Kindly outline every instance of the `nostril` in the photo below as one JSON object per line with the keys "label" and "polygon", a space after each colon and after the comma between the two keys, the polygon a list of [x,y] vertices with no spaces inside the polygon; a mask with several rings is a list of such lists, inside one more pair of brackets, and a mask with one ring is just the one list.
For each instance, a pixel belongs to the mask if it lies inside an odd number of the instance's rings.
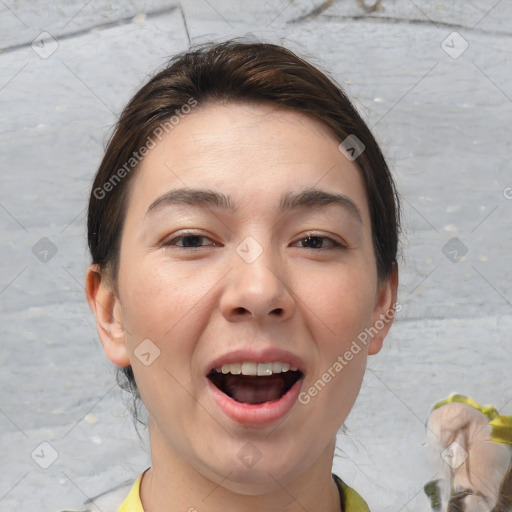
{"label": "nostril", "polygon": [[[236,307],[238,308],[234,308],[234,312],[236,315],[240,315],[251,314],[249,310],[243,307]],[[276,308],[270,311],[270,315],[283,316],[284,312],[283,308]]]}

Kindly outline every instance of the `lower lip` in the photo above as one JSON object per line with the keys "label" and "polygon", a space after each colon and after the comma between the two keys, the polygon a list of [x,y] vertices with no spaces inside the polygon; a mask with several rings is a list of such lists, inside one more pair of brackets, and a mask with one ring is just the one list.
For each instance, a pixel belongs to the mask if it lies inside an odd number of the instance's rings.
{"label": "lower lip", "polygon": [[208,388],[215,401],[228,417],[246,426],[263,426],[270,425],[284,418],[292,409],[298,398],[302,384],[302,378],[297,381],[279,400],[257,404],[248,404],[238,402],[222,392],[206,377]]}

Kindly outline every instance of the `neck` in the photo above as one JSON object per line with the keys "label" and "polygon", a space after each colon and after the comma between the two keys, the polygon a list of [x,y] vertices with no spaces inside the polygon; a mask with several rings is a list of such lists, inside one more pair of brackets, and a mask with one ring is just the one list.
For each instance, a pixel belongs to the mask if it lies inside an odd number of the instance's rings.
{"label": "neck", "polygon": [[157,431],[150,427],[152,466],[143,476],[140,494],[145,512],[175,512],[179,511],[198,512],[216,512],[220,510],[230,510],[230,512],[258,512],[262,510],[269,512],[302,512],[306,510],[313,512],[339,512],[341,507],[338,489],[331,475],[332,465],[335,443],[335,438],[315,462],[285,486],[280,485],[276,479],[272,490],[255,495],[235,492],[224,485],[230,475],[220,476],[216,479],[206,477],[185,461],[165,443]]}

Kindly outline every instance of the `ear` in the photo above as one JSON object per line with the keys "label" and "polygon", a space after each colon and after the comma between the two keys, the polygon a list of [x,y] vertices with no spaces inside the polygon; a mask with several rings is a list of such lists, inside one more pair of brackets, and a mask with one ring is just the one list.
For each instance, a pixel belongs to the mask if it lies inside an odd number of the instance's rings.
{"label": "ear", "polygon": [[121,305],[111,286],[102,274],[98,265],[93,264],[88,267],[85,286],[87,300],[92,311],[95,317],[98,334],[108,359],[117,366],[124,367],[130,365],[129,352],[126,343],[123,318]]}
{"label": "ear", "polygon": [[393,263],[393,267],[392,271],[388,277],[378,285],[371,329],[373,334],[370,341],[368,353],[370,355],[376,354],[382,349],[383,342],[389,331],[395,317],[395,313],[401,309],[401,305],[397,305],[398,271],[397,263]]}

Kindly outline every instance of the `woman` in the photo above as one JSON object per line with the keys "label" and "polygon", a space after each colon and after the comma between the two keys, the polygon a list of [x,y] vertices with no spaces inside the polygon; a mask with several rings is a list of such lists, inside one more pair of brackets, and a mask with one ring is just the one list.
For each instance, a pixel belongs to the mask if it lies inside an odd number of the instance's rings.
{"label": "woman", "polygon": [[317,69],[280,45],[230,41],[179,54],[138,92],[123,111],[92,186],[88,217],[88,240],[93,260],[86,277],[87,296],[107,358],[119,367],[147,410],[152,464],[137,480],[119,511],[139,512],[188,511],[368,511],[364,500],[331,472],[336,435],[357,399],[368,355],[378,353],[394,317],[397,286],[398,201],[391,175],[374,137],[338,85]]}

